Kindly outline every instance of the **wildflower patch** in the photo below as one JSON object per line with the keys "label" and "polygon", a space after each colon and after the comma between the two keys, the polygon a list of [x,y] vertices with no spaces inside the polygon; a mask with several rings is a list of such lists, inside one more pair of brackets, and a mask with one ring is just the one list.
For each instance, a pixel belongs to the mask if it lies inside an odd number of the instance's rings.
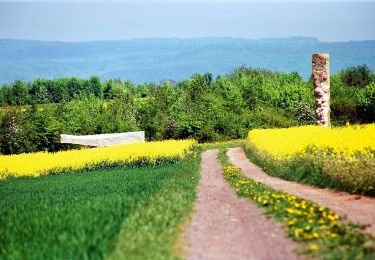
{"label": "wildflower patch", "polygon": [[274,217],[275,219],[284,223],[289,238],[303,243],[300,252],[307,255],[322,258],[348,258],[363,259],[375,257],[375,238],[371,235],[363,232],[362,226],[345,221],[333,211],[293,195],[274,190],[260,183],[242,175],[241,170],[228,163],[224,150],[221,150],[219,156],[224,167],[224,177],[233,187],[239,196],[247,197],[254,201],[258,206],[265,208],[266,212]]}

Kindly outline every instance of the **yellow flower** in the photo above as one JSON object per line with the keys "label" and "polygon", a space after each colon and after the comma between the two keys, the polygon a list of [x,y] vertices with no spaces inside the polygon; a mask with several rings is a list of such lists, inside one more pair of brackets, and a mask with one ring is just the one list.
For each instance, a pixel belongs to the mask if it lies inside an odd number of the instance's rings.
{"label": "yellow flower", "polygon": [[315,251],[319,249],[319,247],[315,244],[311,244],[310,246],[310,250],[311,250]]}
{"label": "yellow flower", "polygon": [[256,148],[270,154],[279,159],[287,158],[298,153],[304,153],[305,149],[310,146],[313,146],[320,149],[328,148],[332,148],[334,153],[341,153],[347,157],[351,157],[357,152],[362,152],[366,154],[367,148],[375,149],[375,124],[368,124],[360,127],[351,126],[340,128],[325,128],[317,126],[305,126],[280,129],[261,129],[251,130],[248,135],[248,142]]}
{"label": "yellow flower", "polygon": [[17,177],[28,176],[38,176],[56,171],[75,170],[109,164],[129,164],[138,160],[148,160],[149,163],[153,164],[157,163],[157,159],[167,158],[184,158],[194,144],[195,140],[183,140],[181,141],[173,140],[166,141],[137,143],[107,147],[102,147],[98,148],[64,151],[53,153],[41,152],[15,155],[5,156],[0,156],[0,173],[6,173],[7,176]]}
{"label": "yellow flower", "polygon": [[339,216],[334,214],[332,215],[328,215],[327,217],[330,221],[334,221],[340,218],[339,217]]}
{"label": "yellow flower", "polygon": [[290,208],[287,208],[286,211],[291,214],[295,213],[294,212],[294,210]]}
{"label": "yellow flower", "polygon": [[298,228],[294,230],[294,233],[295,237],[299,237],[300,235],[303,231],[303,229],[299,228]]}

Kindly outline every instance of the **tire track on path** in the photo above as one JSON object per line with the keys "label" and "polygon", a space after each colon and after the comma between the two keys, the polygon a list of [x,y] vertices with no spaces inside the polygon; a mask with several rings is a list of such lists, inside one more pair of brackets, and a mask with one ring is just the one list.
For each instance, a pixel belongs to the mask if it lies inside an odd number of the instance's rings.
{"label": "tire track on path", "polygon": [[294,252],[298,244],[286,238],[281,224],[275,222],[263,214],[263,210],[259,208],[248,199],[238,197],[228,183],[226,183],[223,177],[223,170],[217,158],[218,150],[209,150],[202,153],[201,170],[201,177],[195,209],[191,222],[185,234],[187,259],[255,259],[259,260],[286,259],[303,259]]}
{"label": "tire track on path", "polygon": [[298,196],[316,203],[320,205],[334,210],[338,214],[342,216],[346,216],[349,220],[363,224],[370,225],[365,230],[374,234],[375,234],[375,199],[370,197],[364,196],[350,195],[350,194],[329,189],[323,189],[282,179],[276,177],[272,177],[265,173],[261,168],[249,161],[243,149],[244,148],[231,148],[226,152],[230,162],[231,163],[242,170],[243,174],[276,190],[280,190],[293,195]]}

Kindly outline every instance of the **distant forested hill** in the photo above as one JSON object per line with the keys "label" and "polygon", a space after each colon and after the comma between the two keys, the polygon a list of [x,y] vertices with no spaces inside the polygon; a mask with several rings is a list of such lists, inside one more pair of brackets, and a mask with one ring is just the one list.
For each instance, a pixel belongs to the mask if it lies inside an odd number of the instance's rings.
{"label": "distant forested hill", "polygon": [[130,80],[137,83],[144,82],[159,82],[163,80],[179,80],[190,77],[194,73],[210,72],[215,75],[228,73],[236,67],[243,65],[285,72],[296,71],[306,78],[310,75],[311,67],[311,53],[316,52],[329,52],[331,56],[331,69],[333,73],[352,65],[367,64],[369,68],[375,69],[375,41],[331,43],[321,42],[315,38],[295,37],[293,38],[249,40],[251,39],[229,38],[161,39],[142,39],[118,41],[78,42],[51,42],[16,40],[0,40],[0,85],[19,79],[28,81],[39,78],[69,77],[73,76],[86,78],[92,75],[98,75],[101,79],[118,78],[125,80]]}

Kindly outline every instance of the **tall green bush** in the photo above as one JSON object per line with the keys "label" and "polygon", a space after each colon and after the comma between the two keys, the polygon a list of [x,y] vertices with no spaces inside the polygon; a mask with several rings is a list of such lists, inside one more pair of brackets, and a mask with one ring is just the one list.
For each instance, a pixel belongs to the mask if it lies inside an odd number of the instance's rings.
{"label": "tall green bush", "polygon": [[352,66],[346,69],[341,72],[341,76],[343,81],[346,85],[353,86],[358,88],[362,88],[368,85],[372,82],[374,81],[374,75],[368,67],[364,64],[365,65]]}
{"label": "tall green bush", "polygon": [[358,110],[361,115],[361,118],[366,122],[375,122],[375,82],[374,82],[367,86],[357,93]]}

